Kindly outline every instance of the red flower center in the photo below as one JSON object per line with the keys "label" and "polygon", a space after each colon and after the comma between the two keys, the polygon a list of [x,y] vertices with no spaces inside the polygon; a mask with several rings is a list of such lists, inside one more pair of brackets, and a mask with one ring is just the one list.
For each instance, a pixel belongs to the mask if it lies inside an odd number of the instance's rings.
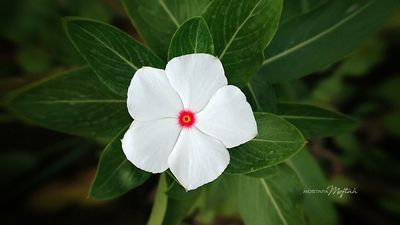
{"label": "red flower center", "polygon": [[182,110],[179,114],[178,119],[179,125],[184,128],[188,128],[192,127],[196,120],[195,116],[193,112],[189,110]]}

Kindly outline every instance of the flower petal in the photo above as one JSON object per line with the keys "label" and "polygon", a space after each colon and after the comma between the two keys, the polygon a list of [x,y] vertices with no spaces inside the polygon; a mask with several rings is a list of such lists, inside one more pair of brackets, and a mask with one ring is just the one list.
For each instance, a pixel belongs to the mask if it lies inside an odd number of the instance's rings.
{"label": "flower petal", "polygon": [[183,129],[173,150],[169,157],[168,163],[171,171],[182,185],[184,186],[186,190],[192,190],[197,188],[216,179],[217,177],[221,175],[229,163],[229,153],[223,144],[216,139],[205,134],[196,128],[194,127],[190,129]]}
{"label": "flower petal", "polygon": [[228,84],[225,76],[223,67],[219,59],[209,54],[190,54],[174,58],[168,62],[165,70],[172,87],[178,92],[183,102],[184,107],[198,113],[203,108],[218,89]]}
{"label": "flower petal", "polygon": [[205,133],[218,139],[228,148],[234,147],[244,143],[254,138],[257,134],[257,125],[250,104],[246,101],[246,97],[240,89],[234,86],[229,85],[221,88],[218,90],[204,109],[195,116],[197,120],[195,126]]}
{"label": "flower petal", "polygon": [[141,67],[135,74],[128,89],[128,98],[127,100],[128,110],[131,116],[136,120],[144,121],[170,117],[176,117],[183,106],[179,96],[175,90],[170,85],[164,70],[148,67]]}
{"label": "flower petal", "polygon": [[181,129],[177,124],[176,119],[171,119],[168,118],[164,119],[149,121],[134,121],[122,139],[122,145],[123,151],[129,161],[139,168],[146,171],[154,173],[159,173],[168,169],[168,157],[176,143]]}

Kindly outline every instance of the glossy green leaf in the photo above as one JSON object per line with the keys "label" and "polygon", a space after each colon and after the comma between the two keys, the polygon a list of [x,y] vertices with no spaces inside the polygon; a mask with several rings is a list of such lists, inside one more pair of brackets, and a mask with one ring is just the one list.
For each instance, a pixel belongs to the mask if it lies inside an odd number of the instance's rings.
{"label": "glossy green leaf", "polygon": [[301,183],[293,170],[285,164],[280,165],[266,169],[264,176],[255,177],[240,175],[228,176],[230,192],[235,201],[245,225],[305,225],[302,204],[303,191]]}
{"label": "glossy green leaf", "polygon": [[295,126],[302,132],[304,136],[308,137],[317,136],[333,136],[343,134],[354,130],[358,126],[358,122],[346,116],[339,113],[314,106],[309,105],[305,104],[291,103],[279,103],[277,109],[277,114],[282,118],[288,121]]}
{"label": "glossy green leaf", "polygon": [[[287,161],[288,165],[295,171],[301,182],[304,189],[320,190],[324,190],[329,186],[327,181],[320,167],[317,163],[312,157],[306,149],[305,149],[288,160]],[[333,203],[326,194],[304,194],[304,209],[307,219],[310,223],[310,225],[335,225],[338,221],[335,209]]]}
{"label": "glossy green leaf", "polygon": [[132,22],[145,41],[158,55],[164,59],[166,59],[170,41],[174,33],[180,25],[184,23],[188,19],[194,16],[199,16],[207,6],[211,0],[123,0],[124,6]]}
{"label": "glossy green leaf", "polygon": [[122,149],[121,140],[127,128],[124,128],[106,147],[101,155],[95,178],[90,191],[90,196],[99,199],[111,199],[117,197],[142,184],[151,176],[151,173],[143,171],[135,167],[132,163],[128,161]]}
{"label": "glossy green leaf", "polygon": [[208,25],[213,36],[215,51],[216,55],[220,58],[223,64],[229,83],[243,88],[250,80],[253,75],[259,70],[263,60],[263,54],[262,50],[266,47],[273,37],[276,31],[278,25],[283,4],[281,0],[243,0],[239,1],[223,0],[214,0],[203,15]]}
{"label": "glossy green leaf", "polygon": [[258,136],[250,141],[244,144],[230,150],[230,155],[231,161],[226,171],[229,173],[239,174],[250,173],[275,165],[291,157],[303,148],[305,141],[301,133],[294,126],[277,116],[269,113],[255,113],[258,129]]}
{"label": "glossy green leaf", "polygon": [[258,75],[263,77],[271,82],[284,82],[305,76],[310,74],[336,62],[360,45],[365,39],[378,30],[390,15],[396,1],[394,0],[337,0],[333,1],[329,1],[322,6],[299,17],[295,17],[281,26],[273,40],[264,53],[266,58],[263,63],[263,67]]}
{"label": "glossy green leaf", "polygon": [[6,105],[8,109],[22,119],[35,124],[62,132],[88,137],[111,139],[124,127],[132,121],[127,111],[126,104],[126,99],[110,91],[88,67],[79,69],[71,70],[38,82],[9,94],[6,100]]}
{"label": "glossy green leaf", "polygon": [[214,54],[214,47],[212,37],[207,25],[202,17],[196,17],[191,19],[186,22],[177,30],[172,39],[169,47],[168,56],[168,60],[173,58],[179,56],[192,53],[203,53]]}
{"label": "glossy green leaf", "polygon": [[144,66],[150,66],[160,68],[164,68],[164,62],[153,53],[140,44],[127,34],[113,26],[100,22],[92,20],[79,18],[68,18],[64,20],[64,28],[69,38],[79,52],[99,77],[101,81],[116,93],[122,96],[126,96],[127,90],[130,82],[136,70]]}

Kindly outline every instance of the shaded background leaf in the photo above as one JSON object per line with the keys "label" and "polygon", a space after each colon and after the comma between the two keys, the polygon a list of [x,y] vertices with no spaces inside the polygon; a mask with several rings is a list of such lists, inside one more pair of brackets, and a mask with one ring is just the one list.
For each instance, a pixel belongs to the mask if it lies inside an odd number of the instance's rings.
{"label": "shaded background leaf", "polygon": [[390,0],[379,1],[377,0],[359,0],[353,1],[339,0],[337,1],[330,1],[310,12],[299,17],[295,17],[281,26],[280,26],[274,39],[265,51],[265,59],[263,63],[263,67],[258,75],[263,77],[271,82],[284,82],[305,76],[322,69],[341,59],[347,54],[359,46],[369,36],[378,30],[391,14],[396,5],[396,1]]}
{"label": "shaded background leaf", "polygon": [[6,104],[9,110],[21,118],[29,122],[45,127],[59,131],[82,136],[100,139],[110,139],[114,136],[124,127],[130,123],[131,119],[126,109],[126,99],[115,94],[107,88],[89,68],[86,67],[62,73],[43,80],[9,94]]}
{"label": "shaded background leaf", "polygon": [[284,103],[282,102],[277,104],[277,113],[280,117],[285,119],[295,126],[301,131],[303,135],[307,137],[318,136],[322,137],[339,135],[353,131],[357,128],[358,124],[356,120],[352,119],[349,117],[336,112],[314,106],[305,104],[293,103]]}
{"label": "shaded background leaf", "polygon": [[[302,206],[302,186],[297,176],[292,169],[285,164],[281,164],[275,167],[265,169],[265,174],[260,173],[257,177],[253,177],[241,175],[229,176],[229,187],[244,222],[249,225],[263,225],[268,224],[285,225],[289,225],[305,224]],[[267,170],[273,170],[272,174]]]}
{"label": "shaded background leaf", "polygon": [[180,185],[175,182],[175,180],[166,173],[162,173],[160,177],[155,200],[148,224],[149,225],[172,225],[181,224],[183,220],[194,206],[196,201],[201,193],[201,190],[194,190],[187,193]]}
{"label": "shaded background leaf", "polygon": [[144,66],[150,66],[162,69],[165,63],[152,52],[140,44],[127,34],[113,26],[97,21],[79,18],[68,18],[64,20],[64,27],[69,38],[78,51],[91,67],[93,71],[97,74],[102,82],[113,91],[122,96],[126,96],[128,86],[136,70]]}
{"label": "shaded background leaf", "polygon": [[[308,149],[304,149],[293,157],[287,160],[289,167],[293,169],[297,175],[305,191],[306,190],[325,190],[329,185],[325,177],[323,172],[320,167],[307,150]],[[304,211],[306,215],[307,219],[311,225],[332,225],[337,224],[338,221],[335,209],[333,203],[326,194],[304,194]]]}
{"label": "shaded background leaf", "polygon": [[123,128],[105,148],[101,155],[95,178],[92,184],[89,195],[97,199],[110,199],[118,197],[136,187],[144,183],[152,174],[144,171],[143,171],[136,167],[130,162],[128,160],[123,152],[122,147],[121,140],[127,129],[128,128]]}
{"label": "shaded background leaf", "polygon": [[166,59],[168,50],[172,36],[182,23],[183,24],[188,19],[194,16],[200,16],[203,10],[204,10],[212,0],[150,0],[152,1],[145,0],[123,0],[124,6],[133,24],[147,43],[162,59]]}

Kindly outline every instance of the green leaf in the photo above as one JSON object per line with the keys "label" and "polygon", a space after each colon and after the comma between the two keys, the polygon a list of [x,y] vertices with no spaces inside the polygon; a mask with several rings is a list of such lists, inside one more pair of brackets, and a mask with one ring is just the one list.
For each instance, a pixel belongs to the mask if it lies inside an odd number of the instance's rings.
{"label": "green leaf", "polygon": [[168,206],[163,223],[163,225],[174,225],[181,224],[182,221],[193,208],[202,191],[202,187],[188,192],[177,182],[173,176],[167,176],[168,189],[165,192],[168,197]]}
{"label": "green leaf", "polygon": [[295,126],[307,137],[318,136],[322,137],[340,135],[352,131],[357,128],[358,122],[346,116],[339,113],[314,106],[304,104],[290,103],[279,103],[277,109],[277,113],[280,117],[285,119]]}
{"label": "green leaf", "polygon": [[127,90],[130,82],[136,70],[144,66],[150,66],[160,68],[164,68],[164,62],[153,53],[140,44],[127,34],[120,30],[110,25],[100,22],[92,20],[79,18],[68,18],[64,20],[64,28],[69,38],[79,52],[99,77],[101,81],[116,93],[122,96],[126,96]]}
{"label": "green leaf", "polygon": [[172,39],[170,45],[168,53],[168,61],[175,57],[187,54],[194,53],[203,53],[214,54],[214,47],[212,37],[207,25],[202,17],[196,17],[191,19],[186,22],[177,30]]}
{"label": "green leaf", "polygon": [[243,88],[243,92],[248,96],[248,100],[252,107],[253,111],[276,113],[277,107],[277,98],[274,86],[270,84],[264,79],[258,79],[258,77],[254,77],[256,78],[249,82],[245,88]]}
{"label": "green leaf", "polygon": [[71,134],[94,138],[100,138],[111,139],[124,127],[132,121],[127,111],[126,104],[126,99],[110,91],[89,68],[84,67],[59,74],[27,86],[10,94],[6,97],[6,105],[8,109],[22,119],[35,124],[51,129]]}
{"label": "green leaf", "polygon": [[199,196],[198,192],[195,194],[183,199],[180,199],[168,198],[168,206],[164,221],[162,225],[174,225],[181,224],[182,221],[192,209]]}
{"label": "green leaf", "polygon": [[302,204],[303,190],[300,182],[294,171],[285,164],[281,164],[277,166],[265,169],[263,176],[255,177],[240,175],[228,176],[230,192],[235,201],[243,220],[246,225],[305,225]]}
{"label": "green leaf", "polygon": [[285,82],[308,75],[336,62],[356,48],[371,35],[376,32],[391,14],[396,1],[392,0],[337,0],[330,1],[310,12],[299,17],[295,17],[281,26],[278,31],[274,39],[264,53],[266,59],[263,63],[263,67],[258,75],[263,77],[271,82]]}
{"label": "green leaf", "polygon": [[[287,161],[288,165],[295,171],[301,182],[304,189],[314,189],[323,190],[327,188],[328,184],[323,172],[320,167],[317,163],[312,157],[306,149],[305,149],[288,160]],[[338,220],[334,206],[332,202],[327,195],[323,194],[306,194],[304,197],[304,208],[306,216],[311,225],[332,225],[337,224]]]}
{"label": "green leaf", "polygon": [[306,13],[312,10],[326,2],[328,0],[285,0],[284,3],[280,24],[284,23],[289,20],[296,16],[298,16]]}
{"label": "green leaf", "polygon": [[214,0],[203,15],[209,27],[214,41],[215,53],[222,61],[229,83],[243,88],[249,82],[251,78],[259,69],[263,60],[263,54],[262,50],[268,45],[275,33],[278,25],[282,8],[282,0],[244,0],[240,1],[222,0]]}
{"label": "green leaf", "polygon": [[251,173],[277,164],[291,157],[301,150],[306,143],[301,133],[294,126],[277,116],[269,113],[255,113],[258,129],[258,136],[252,140],[244,144],[230,150],[230,156],[231,160],[226,172],[235,174]]}
{"label": "green leaf", "polygon": [[226,186],[228,184],[226,175],[221,175],[219,178],[203,187],[203,192],[199,200],[198,208],[196,208],[196,217],[197,221],[201,224],[212,224],[217,218],[230,217],[237,214],[237,210],[231,195],[230,195]]}
{"label": "green leaf", "polygon": [[192,209],[194,204],[199,196],[201,190],[196,190],[188,192],[184,191],[184,190],[180,185],[175,182],[173,178],[167,176],[164,172],[160,177],[159,185],[157,190],[155,203],[154,203],[151,215],[147,225],[174,225],[181,224],[182,220],[186,217],[187,213]]}
{"label": "green leaf", "polygon": [[148,44],[161,58],[166,59],[167,53],[172,36],[179,26],[188,19],[194,16],[199,16],[207,6],[211,0],[123,0],[123,5],[135,27]]}
{"label": "green leaf", "polygon": [[121,140],[128,127],[126,127],[108,144],[101,155],[95,178],[91,187],[90,196],[99,199],[110,199],[115,198],[144,183],[152,174],[139,169],[129,162],[122,150]]}

